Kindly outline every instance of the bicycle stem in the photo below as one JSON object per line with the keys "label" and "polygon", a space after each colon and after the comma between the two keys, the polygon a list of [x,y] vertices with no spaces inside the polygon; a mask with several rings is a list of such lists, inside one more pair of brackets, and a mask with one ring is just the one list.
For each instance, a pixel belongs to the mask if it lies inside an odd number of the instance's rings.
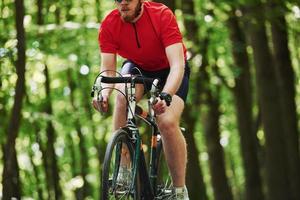
{"label": "bicycle stem", "polygon": [[129,120],[133,120],[134,118],[136,104],[135,87],[134,79],[133,78],[130,84],[130,88],[129,86],[128,88],[126,84],[126,91],[128,95],[129,93],[128,100],[129,105],[127,109],[129,109],[127,113],[127,119]]}

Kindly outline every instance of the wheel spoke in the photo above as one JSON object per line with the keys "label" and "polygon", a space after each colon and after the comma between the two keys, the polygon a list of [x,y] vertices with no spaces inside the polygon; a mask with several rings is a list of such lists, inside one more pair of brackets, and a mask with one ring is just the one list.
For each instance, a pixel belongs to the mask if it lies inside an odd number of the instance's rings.
{"label": "wheel spoke", "polygon": [[117,200],[137,200],[140,193],[137,189],[138,188],[136,184],[132,193],[130,190],[130,186],[132,181],[133,173],[133,166],[132,162],[133,158],[133,149],[125,131],[120,131],[118,136],[114,136],[108,145],[103,166],[103,174],[102,195],[102,200],[110,200],[108,199]]}

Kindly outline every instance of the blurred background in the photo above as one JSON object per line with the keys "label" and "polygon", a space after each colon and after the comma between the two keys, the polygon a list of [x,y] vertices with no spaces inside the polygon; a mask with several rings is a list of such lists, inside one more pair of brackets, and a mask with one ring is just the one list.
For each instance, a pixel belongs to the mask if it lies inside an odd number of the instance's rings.
{"label": "blurred background", "polygon": [[[300,98],[300,4],[298,0],[160,0],[175,12],[187,48],[191,71],[190,91],[182,121],[188,146],[187,186],[191,200],[300,200],[299,124]],[[106,1],[102,0],[0,0],[0,127],[0,199],[69,199],[99,199],[101,170],[106,145],[111,135],[111,112],[102,116],[91,108],[90,90],[94,80],[99,71],[100,60],[97,36],[100,23],[109,11],[115,7],[113,0]],[[143,137],[148,138],[147,127],[142,126]]]}

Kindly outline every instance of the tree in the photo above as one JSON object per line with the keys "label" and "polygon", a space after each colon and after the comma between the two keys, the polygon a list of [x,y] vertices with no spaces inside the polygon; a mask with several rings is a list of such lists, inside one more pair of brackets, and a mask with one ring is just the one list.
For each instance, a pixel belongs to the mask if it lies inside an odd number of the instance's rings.
{"label": "tree", "polygon": [[286,145],[286,156],[288,160],[288,168],[289,182],[291,189],[293,199],[300,199],[300,174],[299,139],[298,141],[299,136],[298,125],[297,112],[295,100],[295,84],[294,71],[292,65],[290,52],[288,46],[288,36],[287,23],[285,17],[285,9],[284,2],[277,0],[268,0],[268,18],[270,22],[271,26],[272,40],[274,52],[273,58],[276,69],[277,80],[279,84],[280,94],[280,100],[283,118],[282,118],[284,134],[284,138]]}
{"label": "tree", "polygon": [[287,169],[286,146],[284,141],[282,119],[283,116],[280,107],[280,98],[279,89],[275,69],[273,64],[269,47],[267,42],[268,42],[265,25],[265,19],[261,10],[263,7],[260,1],[256,0],[248,3],[245,6],[245,21],[247,29],[245,30],[249,38],[249,42],[253,49],[254,62],[256,75],[256,83],[259,103],[261,110],[262,122],[265,136],[266,164],[267,194],[267,199],[274,200],[291,199],[291,192],[289,187]]}
{"label": "tree", "polygon": [[[192,81],[198,87],[190,87],[189,97],[193,97],[190,103],[187,103],[183,114],[183,119],[186,125],[186,134],[184,134],[187,143],[188,161],[187,166],[186,183],[189,191],[189,195],[190,199],[195,199],[204,200],[208,199],[206,188],[199,158],[199,151],[196,144],[194,134],[196,130],[197,126],[197,122],[199,118],[198,112],[192,112],[195,111],[200,111],[201,103],[199,100],[203,92],[202,70],[205,68],[199,67],[196,74],[191,74],[191,78],[190,85],[192,85]],[[184,17],[183,21],[185,26],[186,34],[187,39],[193,42],[193,46],[191,50],[194,55],[200,53],[206,54],[208,46],[208,37],[204,38],[201,48],[195,48],[200,46],[200,41],[199,37],[197,33],[199,28],[194,17],[190,16],[195,16],[194,5],[193,0],[192,0],[182,2],[182,9]]]}
{"label": "tree", "polygon": [[24,15],[24,4],[23,0],[15,0],[15,10],[16,16],[15,20],[16,24],[17,38],[18,41],[17,46],[18,54],[16,62],[16,70],[18,77],[16,84],[15,91],[14,102],[7,130],[7,139],[4,148],[4,157],[3,180],[3,199],[6,200],[10,199],[13,197],[20,199],[21,197],[21,188],[19,176],[19,171],[15,146],[16,139],[18,135],[20,125],[21,117],[22,102],[25,92],[25,71],[26,59],[25,52],[26,48],[25,41],[25,32],[23,23]]}
{"label": "tree", "polygon": [[42,25],[44,24],[43,11],[43,0],[37,0],[37,9],[38,7],[37,14],[37,23],[38,25]]}
{"label": "tree", "polygon": [[219,105],[219,86],[214,87],[214,93],[212,90],[213,86],[211,86],[209,82],[210,82],[209,75],[206,68],[204,72],[205,88],[205,95],[204,99],[206,106],[206,112],[204,112],[203,122],[204,126],[204,132],[206,141],[208,156],[209,154],[209,166],[211,175],[212,183],[214,194],[214,200],[221,200],[225,199],[228,200],[232,200],[233,196],[227,177],[226,173],[226,169],[223,149],[220,143],[220,135],[219,120],[220,116]]}
{"label": "tree", "polygon": [[[88,173],[88,158],[84,135],[82,133],[81,128],[81,124],[79,118],[80,115],[75,115],[74,124],[79,140],[80,160],[80,174],[83,180],[83,186],[76,191],[76,195],[77,199],[85,199],[88,195],[89,189],[90,191],[89,185],[86,179],[86,177]],[[74,92],[76,84],[72,78],[72,73],[71,69],[68,69],[67,74],[68,83],[70,90],[70,101],[72,108],[74,111],[79,110],[76,108],[75,101]]]}
{"label": "tree", "polygon": [[155,0],[155,2],[158,2],[163,4],[167,6],[174,12],[175,12],[176,6],[175,0]]}
{"label": "tree", "polygon": [[62,193],[61,188],[59,182],[59,171],[57,162],[57,158],[55,152],[55,147],[54,147],[56,140],[55,130],[52,122],[51,118],[53,114],[52,104],[52,100],[50,91],[50,81],[48,69],[47,65],[45,65],[44,73],[46,78],[45,84],[46,96],[45,112],[50,116],[50,120],[47,123],[46,131],[47,139],[46,146],[44,150],[43,149],[44,154],[43,157],[45,166],[46,176],[48,184],[48,190],[50,198],[56,199],[57,200],[61,198],[62,197]]}
{"label": "tree", "polygon": [[235,100],[235,105],[237,113],[237,124],[240,136],[242,157],[244,165],[246,182],[245,195],[246,200],[253,200],[251,199],[259,200],[263,200],[262,184],[260,176],[260,169],[259,165],[257,147],[256,132],[254,132],[252,106],[253,108],[252,97],[252,91],[250,69],[250,65],[246,49],[246,41],[245,36],[242,30],[237,17],[234,13],[235,11],[234,9],[227,22],[230,33],[230,37],[232,44],[232,53],[234,61],[234,66],[236,66],[231,69],[236,73],[235,81],[235,85],[232,90]]}

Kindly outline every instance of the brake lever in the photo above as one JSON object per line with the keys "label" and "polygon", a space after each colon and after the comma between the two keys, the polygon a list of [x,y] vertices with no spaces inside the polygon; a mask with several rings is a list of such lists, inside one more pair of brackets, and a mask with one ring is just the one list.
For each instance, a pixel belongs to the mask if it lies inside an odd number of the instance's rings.
{"label": "brake lever", "polygon": [[102,93],[99,91],[97,93],[97,101],[100,101],[100,103],[103,99]]}
{"label": "brake lever", "polygon": [[[101,92],[102,88],[101,85],[101,81],[102,77],[100,76],[99,75],[96,79],[92,88],[91,95],[91,97],[94,97],[95,95],[95,91],[97,94],[97,100],[102,99]],[[99,95],[101,96],[99,99]]]}
{"label": "brake lever", "polygon": [[155,105],[157,102],[158,101],[157,98],[159,95],[159,91],[157,89],[159,81],[159,79],[155,79],[153,82],[153,83],[150,91],[151,95],[150,101],[149,99],[151,105]]}
{"label": "brake lever", "polygon": [[155,105],[158,101],[157,98],[153,97],[151,97],[150,100],[149,100],[151,105]]}

